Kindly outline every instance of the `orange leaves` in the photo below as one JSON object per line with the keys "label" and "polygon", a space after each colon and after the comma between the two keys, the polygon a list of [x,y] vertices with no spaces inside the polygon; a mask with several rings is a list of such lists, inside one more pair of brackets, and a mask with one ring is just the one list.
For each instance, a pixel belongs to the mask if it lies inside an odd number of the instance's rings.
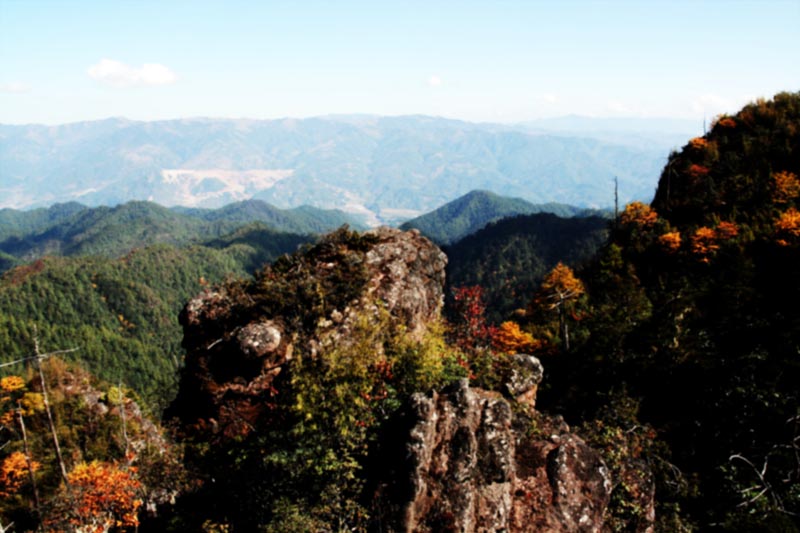
{"label": "orange leaves", "polygon": [[717,234],[713,229],[706,227],[699,227],[691,237],[691,247],[692,253],[699,257],[701,262],[707,263],[710,262],[710,256],[719,249],[719,245],[717,242]]}
{"label": "orange leaves", "polygon": [[691,253],[704,263],[709,263],[711,257],[721,248],[721,243],[734,239],[739,233],[739,228],[735,223],[727,221],[723,221],[718,224],[716,228],[702,227],[698,228],[691,237],[690,242]]}
{"label": "orange leaves", "polygon": [[715,125],[726,128],[735,128],[737,124],[733,118],[723,116],[717,120]]}
{"label": "orange leaves", "polygon": [[11,393],[25,388],[25,383],[23,379],[18,376],[13,375],[11,376],[3,377],[0,381],[0,391],[7,393]]}
{"label": "orange leaves", "polygon": [[698,150],[705,150],[708,145],[708,141],[704,138],[700,137],[692,138],[689,143],[692,148]]}
{"label": "orange leaves", "polygon": [[739,231],[738,227],[735,223],[726,221],[720,222],[715,230],[716,235],[719,239],[726,240],[732,239],[738,235]]}
{"label": "orange leaves", "polygon": [[681,236],[679,231],[675,231],[673,232],[669,232],[659,236],[658,241],[659,245],[666,251],[669,253],[673,253],[677,252],[680,248],[681,244]]}
{"label": "orange leaves", "polygon": [[657,213],[649,206],[641,202],[636,201],[628,204],[623,212],[620,216],[620,222],[624,225],[629,225],[634,224],[638,226],[647,227],[654,225],[658,218]]}
{"label": "orange leaves", "polygon": [[[19,489],[28,479],[30,474],[28,462],[25,456],[22,452],[17,451],[12,453],[5,458],[0,468],[0,497],[7,498],[12,496],[17,493]],[[40,466],[38,462],[31,461],[30,468],[35,472]]]}
{"label": "orange leaves", "polygon": [[777,237],[777,243],[782,246],[787,246],[797,242],[800,237],[800,211],[794,208],[791,208],[781,214],[775,222],[775,230]]}
{"label": "orange leaves", "polygon": [[115,464],[104,462],[94,461],[90,463],[79,463],[68,476],[72,491],[73,504],[68,504],[66,497],[64,502],[67,507],[60,509],[62,515],[47,521],[47,526],[57,528],[67,526],[71,528],[78,528],[95,533],[105,532],[112,528],[138,526],[137,512],[142,503],[136,496],[141,484],[135,476],[136,471],[134,467],[123,468]]}
{"label": "orange leaves", "polygon": [[510,354],[521,353],[532,353],[540,348],[542,343],[534,338],[530,333],[523,332],[518,324],[512,321],[506,321],[498,328],[492,332],[492,344],[495,350]]}
{"label": "orange leaves", "polygon": [[575,276],[571,268],[559,262],[545,278],[540,287],[540,296],[551,302],[551,309],[561,305],[564,301],[575,299],[584,293],[585,289],[582,281]]}
{"label": "orange leaves", "polygon": [[773,200],[777,203],[786,203],[791,201],[800,196],[800,182],[795,174],[787,171],[772,174]]}

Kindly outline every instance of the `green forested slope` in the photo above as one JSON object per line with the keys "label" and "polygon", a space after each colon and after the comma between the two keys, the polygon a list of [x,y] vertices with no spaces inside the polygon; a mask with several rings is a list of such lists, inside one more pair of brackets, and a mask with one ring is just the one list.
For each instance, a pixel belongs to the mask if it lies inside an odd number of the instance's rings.
{"label": "green forested slope", "polygon": [[261,241],[247,244],[215,243],[218,249],[200,246],[179,247],[159,245],[137,250],[119,259],[92,257],[68,258],[48,258],[10,270],[0,277],[0,362],[31,355],[36,330],[43,350],[51,350],[76,347],[80,350],[68,357],[79,361],[99,377],[115,382],[120,379],[157,406],[162,406],[174,394],[176,374],[182,354],[180,347],[181,330],[178,324],[178,314],[188,299],[203,289],[204,285],[220,281],[229,276],[246,276],[249,268],[258,261],[274,259],[282,253],[294,251],[307,237],[264,234]]}
{"label": "green forested slope", "polygon": [[351,218],[342,212],[305,207],[288,210],[280,210],[261,201],[254,200],[234,204],[215,210],[175,208],[169,209],[150,202],[130,202],[114,207],[89,208],[78,204],[66,204],[33,211],[16,211],[7,209],[0,211],[0,273],[14,263],[23,263],[48,255],[64,256],[99,255],[113,258],[127,253],[132,249],[160,243],[182,245],[223,237],[249,224],[259,222],[269,227],[273,233],[315,234],[327,232],[352,222]]}
{"label": "green forested slope", "polygon": [[546,273],[560,261],[574,266],[592,257],[607,237],[608,220],[597,217],[575,218],[562,218],[552,214],[543,213],[509,218],[492,223],[485,228],[444,249],[448,256],[447,278],[450,288],[479,285],[483,288],[488,317],[494,322],[499,322],[517,308],[524,308],[533,296],[534,291]]}

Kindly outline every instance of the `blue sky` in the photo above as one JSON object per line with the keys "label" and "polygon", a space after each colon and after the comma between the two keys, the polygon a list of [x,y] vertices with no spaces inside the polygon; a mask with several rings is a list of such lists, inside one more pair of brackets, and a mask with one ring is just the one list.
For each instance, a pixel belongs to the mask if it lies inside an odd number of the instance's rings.
{"label": "blue sky", "polygon": [[544,1],[360,1],[0,0],[0,123],[62,123],[118,116],[142,120],[199,116],[267,118],[302,117],[337,113],[428,114],[478,121],[510,122],[572,114],[597,116],[676,117],[698,119],[725,111],[734,112],[749,100],[783,90],[800,91],[800,0]]}

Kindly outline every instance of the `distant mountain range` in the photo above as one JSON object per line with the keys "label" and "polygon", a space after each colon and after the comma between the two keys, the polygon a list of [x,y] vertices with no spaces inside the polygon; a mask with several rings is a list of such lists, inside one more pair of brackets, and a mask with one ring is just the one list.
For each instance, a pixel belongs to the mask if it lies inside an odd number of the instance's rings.
{"label": "distant mountain range", "polygon": [[417,216],[478,188],[539,203],[556,202],[585,207],[608,207],[613,201],[613,177],[619,178],[620,201],[651,198],[661,169],[671,149],[677,148],[692,136],[688,122],[685,134],[676,133],[674,123],[661,134],[654,123],[632,123],[630,127],[589,121],[593,128],[571,122],[569,126],[532,123],[515,126],[473,123],[422,116],[381,117],[365,116],[337,116],[306,119],[264,120],[195,119],[149,122],[112,119],[55,126],[31,125],[0,125],[0,207],[27,208],[76,201],[88,205],[114,205],[132,200],[150,200],[167,206],[218,207],[236,201],[259,198],[284,209],[304,205],[339,209],[362,217],[369,224],[394,223]]}

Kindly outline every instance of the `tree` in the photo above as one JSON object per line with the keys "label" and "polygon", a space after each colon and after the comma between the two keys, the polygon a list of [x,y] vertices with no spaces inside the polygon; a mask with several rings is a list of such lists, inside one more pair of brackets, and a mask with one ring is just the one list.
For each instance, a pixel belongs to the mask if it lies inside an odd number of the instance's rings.
{"label": "tree", "polygon": [[567,266],[559,262],[544,279],[535,298],[534,302],[550,310],[558,313],[560,335],[563,351],[568,352],[570,348],[569,330],[567,320],[568,313],[573,307],[574,302],[585,292],[583,282],[575,276],[573,271]]}
{"label": "tree", "polygon": [[649,206],[641,202],[636,201],[627,205],[620,217],[620,222],[624,225],[635,225],[643,227],[650,227],[654,225],[658,218],[658,213]]}

